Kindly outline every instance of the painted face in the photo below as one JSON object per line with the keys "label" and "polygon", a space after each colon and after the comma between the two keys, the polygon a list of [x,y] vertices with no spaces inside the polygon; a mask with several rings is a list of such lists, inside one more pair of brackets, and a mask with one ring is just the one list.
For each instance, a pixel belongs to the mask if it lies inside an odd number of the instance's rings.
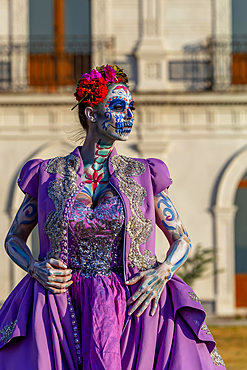
{"label": "painted face", "polygon": [[125,141],[127,140],[132,128],[134,120],[134,102],[128,88],[122,84],[115,84],[109,88],[109,91],[103,103],[102,112],[98,117],[98,127],[101,132],[117,140]]}

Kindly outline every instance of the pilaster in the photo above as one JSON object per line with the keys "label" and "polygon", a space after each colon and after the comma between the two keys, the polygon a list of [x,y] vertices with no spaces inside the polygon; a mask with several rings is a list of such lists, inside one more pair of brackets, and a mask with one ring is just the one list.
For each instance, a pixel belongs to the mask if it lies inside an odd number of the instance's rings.
{"label": "pilaster", "polygon": [[213,212],[215,220],[215,233],[216,255],[216,268],[218,272],[215,277],[216,281],[215,288],[216,314],[223,316],[226,315],[234,315],[236,306],[235,299],[235,257],[234,222],[237,209],[238,208],[234,205],[226,207],[216,206],[213,208]]}
{"label": "pilaster", "polygon": [[91,17],[92,51],[92,68],[96,66],[108,63],[111,63],[113,56],[113,39],[110,34],[110,26],[111,22],[110,15],[110,4],[111,0],[91,0]]}
{"label": "pilaster", "polygon": [[232,4],[231,0],[215,0],[213,3],[213,48],[213,67],[214,73],[213,77],[214,81],[213,82],[214,90],[226,90],[230,87],[231,83],[231,78],[232,48]]}
{"label": "pilaster", "polygon": [[165,45],[164,47],[162,17],[164,9],[163,0],[141,0],[140,5],[140,39],[135,54],[137,61],[138,74],[137,89],[139,91],[161,91],[165,90],[166,76]]}
{"label": "pilaster", "polygon": [[27,69],[28,47],[27,49],[26,45],[29,39],[29,0],[20,0],[16,1],[12,0],[9,0],[9,41],[10,45],[9,45],[11,56],[11,83],[13,89],[20,87],[20,80],[23,88],[25,88],[28,82]]}

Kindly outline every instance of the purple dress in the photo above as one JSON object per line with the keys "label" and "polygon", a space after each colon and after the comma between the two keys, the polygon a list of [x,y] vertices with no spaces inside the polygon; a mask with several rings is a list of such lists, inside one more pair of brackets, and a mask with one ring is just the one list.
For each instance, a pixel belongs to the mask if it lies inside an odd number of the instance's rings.
{"label": "purple dress", "polygon": [[[114,148],[109,159],[110,183],[120,196],[106,200],[94,209],[87,208],[75,199],[85,185],[81,180],[84,169],[78,147],[66,157],[58,157],[47,160],[30,160],[22,169],[18,183],[23,192],[30,195],[38,200],[38,220],[40,243],[40,260],[52,257],[60,258],[73,269],[73,284],[67,293],[53,294],[28,275],[24,277],[11,293],[0,309],[0,370],[49,370],[138,370],[225,370],[224,363],[218,352],[213,339],[205,323],[205,312],[198,298],[191,288],[175,275],[166,285],[161,295],[155,315],[150,317],[150,307],[138,318],[135,313],[126,318],[126,299],[138,289],[139,283],[126,288],[123,282],[131,278],[140,271],[152,268],[156,260],[155,253],[155,210],[153,196],[171,185],[171,181],[167,167],[162,161],[153,158],[147,160],[130,158],[118,155]],[[121,275],[123,264],[124,280]]]}
{"label": "purple dress", "polygon": [[78,330],[80,338],[83,363],[82,366],[83,370],[94,370],[98,369],[121,370],[121,356],[120,341],[125,320],[126,304],[126,296],[125,287],[122,276],[122,250],[124,219],[123,207],[119,195],[105,200],[93,209],[86,206],[80,201],[76,200],[73,206],[69,223],[68,253],[69,253],[68,265],[73,271],[73,283],[70,289],[70,293],[77,320]]}

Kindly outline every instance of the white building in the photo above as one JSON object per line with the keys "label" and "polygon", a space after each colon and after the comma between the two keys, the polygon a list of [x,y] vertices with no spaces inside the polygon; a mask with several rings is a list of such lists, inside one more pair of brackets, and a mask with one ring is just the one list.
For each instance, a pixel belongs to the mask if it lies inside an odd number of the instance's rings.
{"label": "white building", "polygon": [[[23,0],[0,0],[0,133],[1,173],[0,192],[2,196],[0,202],[1,278],[0,301],[4,300],[23,275],[22,271],[12,263],[4,251],[3,242],[14,215],[23,197],[16,184],[19,170],[28,159],[36,157],[47,158],[68,153],[75,145],[68,140],[79,128],[76,112],[72,112],[74,83],[87,68],[106,63],[114,63],[124,68],[131,76],[130,83],[136,105],[136,121],[130,142],[117,146],[120,153],[136,157],[157,157],[163,159],[168,165],[174,182],[170,189],[170,194],[185,224],[194,245],[201,244],[206,248],[213,247],[216,254],[216,262],[203,278],[197,280],[194,288],[208,312],[220,315],[231,315],[247,311],[247,269],[245,261],[247,257],[247,229],[244,225],[247,207],[246,183],[247,159],[247,97],[245,92],[247,83],[247,46],[243,35],[247,35],[247,27],[241,17],[246,13],[247,5],[245,0],[80,0],[43,0],[39,2]],[[164,257],[167,244],[158,232],[157,250],[160,258]],[[37,234],[35,230],[28,243],[37,256]],[[216,276],[213,272],[215,267],[221,271]]]}

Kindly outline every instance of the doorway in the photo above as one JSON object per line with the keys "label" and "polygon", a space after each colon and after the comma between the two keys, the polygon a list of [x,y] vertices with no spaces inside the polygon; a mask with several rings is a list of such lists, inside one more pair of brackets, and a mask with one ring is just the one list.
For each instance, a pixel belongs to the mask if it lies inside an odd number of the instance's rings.
{"label": "doorway", "polygon": [[236,307],[247,307],[247,171],[242,179],[239,183],[235,199],[235,203],[238,208],[236,215],[235,222],[235,272],[236,294]]}
{"label": "doorway", "polygon": [[247,84],[247,24],[246,20],[247,8],[247,0],[232,0],[232,84],[239,85]]}

